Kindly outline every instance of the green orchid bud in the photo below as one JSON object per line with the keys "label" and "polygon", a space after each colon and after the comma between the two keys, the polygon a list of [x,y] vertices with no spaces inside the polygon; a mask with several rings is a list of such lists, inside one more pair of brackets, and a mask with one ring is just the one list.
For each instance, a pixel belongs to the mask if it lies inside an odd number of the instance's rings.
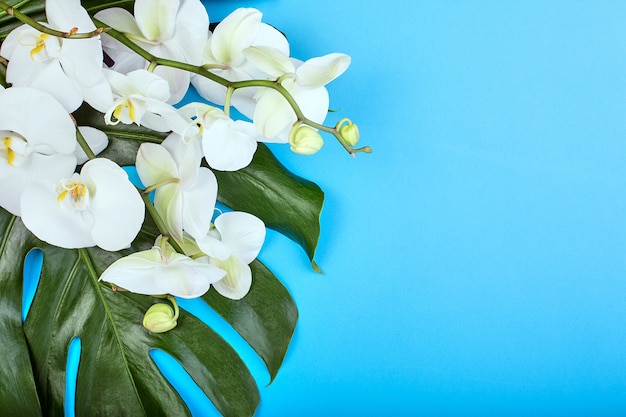
{"label": "green orchid bud", "polygon": [[324,142],[320,134],[314,129],[308,126],[301,124],[296,124],[291,130],[288,140],[289,140],[291,150],[296,153],[306,155],[312,155],[319,151],[323,147]]}
{"label": "green orchid bud", "polygon": [[335,126],[337,130],[345,142],[350,146],[356,146],[359,140],[359,130],[357,125],[353,123],[350,119],[344,118]]}
{"label": "green orchid bud", "polygon": [[150,307],[144,316],[143,322],[143,326],[150,331],[154,333],[164,333],[176,327],[178,315],[174,308],[167,304],[161,303],[157,303]]}

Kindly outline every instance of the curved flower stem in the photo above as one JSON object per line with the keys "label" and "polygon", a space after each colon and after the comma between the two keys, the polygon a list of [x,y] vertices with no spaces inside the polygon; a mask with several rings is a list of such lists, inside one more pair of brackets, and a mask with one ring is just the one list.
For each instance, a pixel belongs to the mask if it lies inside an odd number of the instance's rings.
{"label": "curved flower stem", "polygon": [[354,149],[345,141],[336,128],[329,127],[315,122],[306,117],[292,95],[282,85],[279,80],[258,80],[230,81],[211,72],[202,66],[193,65],[173,60],[157,57],[141,47],[123,33],[95,18],[91,18],[97,28],[92,32],[78,33],[73,31],[64,32],[51,29],[32,19],[15,8],[0,0],[0,10],[12,16],[43,33],[58,37],[72,39],[81,39],[94,37],[106,32],[110,36],[118,41],[149,62],[148,68],[152,70],[159,66],[165,66],[182,70],[202,76],[225,87],[230,94],[239,88],[262,87],[274,89],[286,99],[297,117],[296,121],[333,135],[349,154],[353,156],[358,152],[372,153],[370,146]]}
{"label": "curved flower stem", "polygon": [[172,305],[174,309],[174,315],[172,319],[174,321],[176,321],[178,319],[179,315],[179,307],[177,302],[174,296],[170,295],[167,295],[167,300],[169,300]]}
{"label": "curved flower stem", "polygon": [[347,152],[354,156],[356,153],[361,152],[372,153],[371,148],[368,146],[356,149],[352,148],[342,137],[339,133],[336,128],[329,127],[315,122],[306,117],[292,95],[281,85],[280,80],[256,80],[230,81],[209,71],[205,67],[188,64],[178,61],[161,58],[152,54],[135,43],[123,33],[113,28],[109,27],[103,22],[95,18],[92,18],[95,24],[110,36],[118,41],[149,62],[148,68],[152,70],[158,66],[164,66],[179,69],[205,77],[227,88],[227,94],[230,93],[230,97],[234,91],[241,88],[258,87],[263,87],[273,89],[282,95],[288,102],[297,117],[297,121],[331,134],[337,139]]}
{"label": "curved flower stem", "polygon": [[0,10],[4,11],[7,14],[14,17],[20,21],[41,32],[57,37],[69,39],[85,39],[99,36],[105,29],[101,27],[96,28],[94,31],[82,33],[78,33],[75,27],[76,31],[72,30],[69,32],[65,32],[52,29],[36,21],[20,11],[15,7],[8,4],[0,0]]}
{"label": "curved flower stem", "polygon": [[181,247],[177,241],[170,236],[167,227],[165,223],[157,211],[154,205],[150,199],[148,194],[143,192],[144,191],[137,187],[137,191],[138,191],[150,216],[151,216],[160,232],[162,235],[168,237],[168,243],[179,253],[184,253]]}
{"label": "curved flower stem", "polygon": [[[30,2],[30,0],[22,0],[11,6],[9,6],[16,10],[17,8],[21,7]],[[9,13],[7,11],[3,10],[4,11],[0,11],[0,17],[2,16],[9,15]]]}
{"label": "curved flower stem", "polygon": [[91,148],[77,126],[76,127],[76,138],[78,143],[81,148],[85,153],[87,156],[89,160],[96,158],[96,155]]}

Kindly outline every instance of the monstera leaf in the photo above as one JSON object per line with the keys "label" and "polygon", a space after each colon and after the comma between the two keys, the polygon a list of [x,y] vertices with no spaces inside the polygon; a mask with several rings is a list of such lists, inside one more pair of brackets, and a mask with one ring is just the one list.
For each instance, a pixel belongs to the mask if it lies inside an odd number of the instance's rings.
{"label": "monstera leaf", "polygon": [[[39,241],[22,224],[20,219],[0,209],[0,317],[4,335],[0,350],[3,360],[0,370],[0,410],[13,415],[63,415],[68,348],[73,339],[80,338],[81,354],[78,370],[75,407],[77,416],[108,415],[189,415],[189,410],[179,395],[161,373],[149,354],[155,349],[166,352],[178,361],[224,416],[252,416],[258,404],[259,394],[255,381],[235,350],[215,332],[191,314],[182,311],[176,328],[164,334],[153,334],[141,326],[143,313],[159,299],[114,290],[98,280],[103,270],[114,261],[127,253],[151,246],[157,233],[149,220],[129,250],[114,253],[95,248],[72,250],[58,248]],[[225,202],[243,201],[245,205],[258,204],[261,208],[254,212],[266,222],[285,210],[295,213],[282,220],[282,231],[303,241],[316,242],[319,235],[319,216],[323,195],[317,186],[298,178],[282,167],[267,148],[261,146],[248,172],[219,173],[220,195]],[[227,321],[259,355],[266,365],[272,381],[280,368],[294,331],[298,315],[294,301],[279,280],[259,261],[251,263],[254,281],[249,294],[240,301],[227,300],[211,289],[202,299]],[[102,114],[84,108],[75,115],[78,123],[85,122],[103,129],[111,140],[103,155],[123,165],[132,164],[140,142],[160,142],[164,136],[136,126],[104,126]],[[44,258],[39,285],[25,323],[21,325],[22,278],[25,258],[31,250],[41,250]],[[263,187],[273,192],[259,193]],[[229,182],[230,175],[238,179]]]}
{"label": "monstera leaf", "polygon": [[[258,403],[258,393],[254,380],[237,354],[222,338],[193,316],[183,311],[176,329],[164,334],[153,334],[142,327],[141,322],[146,309],[157,300],[153,298],[115,291],[98,281],[99,275],[119,254],[96,249],[65,250],[48,245],[35,239],[19,220],[2,210],[0,216],[4,225],[4,248],[0,261],[4,282],[19,286],[25,254],[34,249],[42,250],[44,259],[40,282],[22,334],[15,327],[8,340],[13,346],[13,355],[20,353],[22,369],[26,369],[28,349],[19,348],[25,339],[30,349],[32,372],[21,372],[18,381],[5,375],[3,387],[9,392],[25,390],[20,384],[33,375],[44,414],[63,415],[67,353],[70,342],[75,338],[81,338],[81,351],[76,394],[76,415],[189,415],[188,410],[178,394],[169,384],[150,357],[150,350],[158,349],[169,353],[182,365],[224,416],[252,415]],[[21,299],[19,292],[14,291],[10,294],[2,293],[2,306],[19,303]],[[135,242],[136,250],[149,245],[154,236],[142,232]],[[37,404],[32,388],[23,402]],[[5,412],[10,405],[4,397],[0,408]],[[13,323],[19,309],[11,308]],[[1,372],[7,372],[4,365]]]}

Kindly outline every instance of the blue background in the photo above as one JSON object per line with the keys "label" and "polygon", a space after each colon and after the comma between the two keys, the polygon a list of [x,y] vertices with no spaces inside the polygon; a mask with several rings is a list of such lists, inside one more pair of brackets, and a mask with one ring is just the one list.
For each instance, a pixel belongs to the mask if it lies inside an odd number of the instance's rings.
{"label": "blue background", "polygon": [[[404,1],[313,0],[215,1],[205,1],[212,21],[220,20],[238,6],[256,7],[264,12],[264,20],[288,34],[294,56],[303,59],[332,52],[346,52],[354,58],[349,71],[329,85],[333,122],[346,115],[359,124],[363,144],[371,145],[375,153],[351,159],[329,136],[323,150],[313,158],[291,154],[285,146],[272,148],[291,170],[318,183],[327,194],[317,259],[325,274],[312,273],[303,252],[289,240],[271,232],[260,257],[287,286],[299,306],[300,320],[289,354],[275,382],[266,389],[267,377],[251,355],[248,359],[262,388],[258,416],[561,415],[625,415],[626,406],[626,4],[622,1]],[[198,415],[211,415],[201,401],[194,412]]]}
{"label": "blue background", "polygon": [[[330,137],[320,154],[308,158],[290,153],[287,147],[272,146],[283,163],[298,174],[318,183],[327,194],[317,259],[325,274],[314,274],[299,246],[272,231],[260,256],[291,292],[300,310],[299,325],[282,369],[272,386],[260,360],[224,325],[224,336],[237,345],[261,387],[260,417],[305,416],[525,415],[624,415],[626,411],[626,48],[626,4],[622,1],[442,1],[273,0],[243,1],[205,0],[212,21],[220,20],[237,7],[256,7],[264,11],[264,20],[289,35],[293,56],[304,59],[332,52],[346,52],[353,57],[351,69],[330,85],[332,114],[329,123],[348,116],[359,124],[363,144],[371,145],[375,153],[351,158]],[[209,401],[171,364],[163,368],[182,391],[196,417],[216,415]],[[196,302],[183,305],[219,328],[219,319]]]}

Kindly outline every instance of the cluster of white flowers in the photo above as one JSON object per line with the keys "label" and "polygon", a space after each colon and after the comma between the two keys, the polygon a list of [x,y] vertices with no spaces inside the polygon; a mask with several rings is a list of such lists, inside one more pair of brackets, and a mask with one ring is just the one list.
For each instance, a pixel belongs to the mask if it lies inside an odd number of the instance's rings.
{"label": "cluster of white flowers", "polygon": [[[278,30],[262,22],[262,12],[252,8],[238,8],[210,31],[208,14],[200,0],[136,0],[133,14],[121,8],[102,9],[92,18],[77,0],[46,0],[47,28],[70,34],[94,32],[90,38],[57,37],[26,25],[14,29],[2,43],[0,54],[8,63],[5,79],[11,87],[0,90],[0,206],[20,218],[32,234],[49,243],[64,248],[99,247],[113,252],[129,247],[144,223],[145,201],[122,168],[109,159],[95,156],[109,145],[105,134],[89,126],[76,127],[71,114],[85,103],[101,113],[107,124],[134,124],[169,134],[161,144],[142,143],[136,156],[136,169],[147,191],[154,190],[154,207],[166,226],[167,238],[158,237],[152,249],[126,256],[113,263],[100,278],[132,292],[155,295],[164,294],[191,298],[204,294],[211,285],[223,296],[238,300],[247,294],[252,280],[249,264],[258,254],[265,238],[265,225],[257,218],[244,212],[226,212],[214,218],[218,184],[213,171],[201,165],[203,159],[212,170],[233,171],[246,167],[252,159],[259,141],[289,143],[293,150],[304,154],[317,152],[322,143],[314,125],[323,123],[330,103],[325,85],[343,73],[351,63],[349,55],[334,53],[303,62],[290,57],[288,41]],[[198,74],[166,66],[154,66],[118,39],[97,30],[95,22],[103,22],[154,56],[197,66],[229,81],[269,80],[280,85],[294,99],[291,104],[279,90],[259,84],[233,89]],[[191,84],[208,103],[192,103],[176,108]],[[232,120],[229,109],[233,105],[247,120]],[[302,123],[294,109],[293,101],[312,126]]]}

